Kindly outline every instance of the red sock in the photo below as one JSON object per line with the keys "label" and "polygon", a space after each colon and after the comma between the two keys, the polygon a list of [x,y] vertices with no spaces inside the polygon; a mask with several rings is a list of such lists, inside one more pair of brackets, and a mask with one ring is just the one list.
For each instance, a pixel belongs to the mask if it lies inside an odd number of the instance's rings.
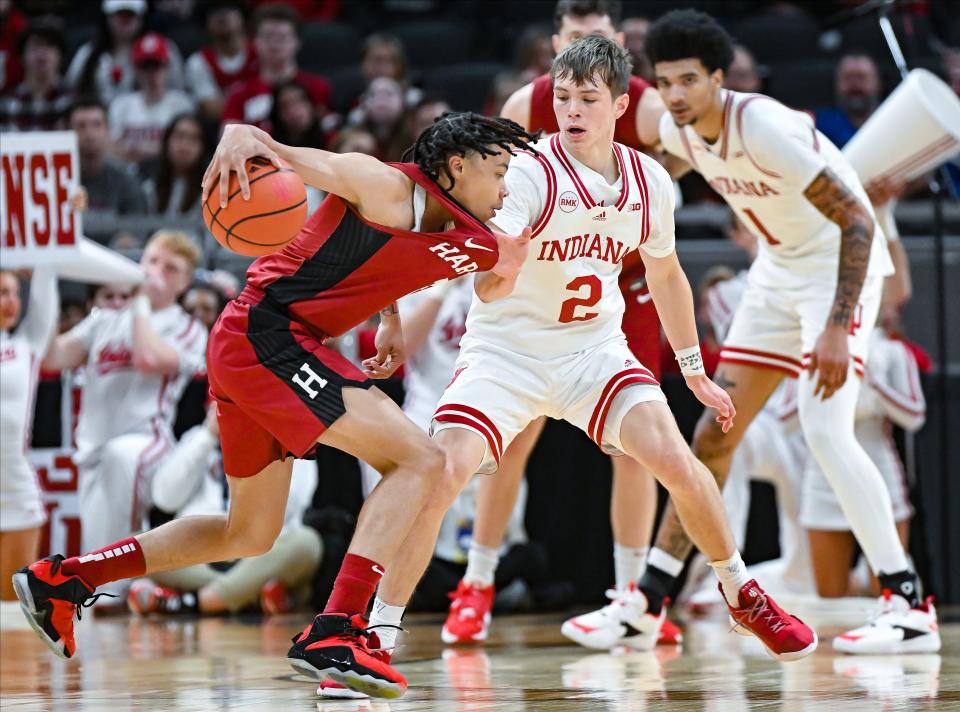
{"label": "red sock", "polygon": [[344,559],[323,613],[343,613],[351,616],[355,614],[364,614],[384,572],[382,567],[372,560],[356,555],[348,553]]}
{"label": "red sock", "polygon": [[139,542],[131,537],[114,543],[109,546],[82,556],[65,559],[60,567],[64,574],[78,576],[94,588],[109,582],[143,575],[146,571],[145,560]]}

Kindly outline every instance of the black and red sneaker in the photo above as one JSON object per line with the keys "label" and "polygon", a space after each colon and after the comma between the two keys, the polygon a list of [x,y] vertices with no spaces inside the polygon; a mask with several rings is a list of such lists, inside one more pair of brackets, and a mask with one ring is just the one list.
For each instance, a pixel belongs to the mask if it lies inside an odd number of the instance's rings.
{"label": "black and red sneaker", "polygon": [[320,680],[331,679],[344,685],[351,689],[373,697],[390,698],[400,697],[407,688],[407,680],[389,664],[379,652],[371,649],[370,645],[378,649],[379,643],[374,633],[366,629],[366,620],[360,615],[348,616],[344,614],[318,614],[312,623],[308,625],[300,635],[295,637],[287,656],[291,666]]}
{"label": "black and red sneaker", "polygon": [[65,659],[71,658],[76,650],[73,622],[75,612],[79,621],[81,607],[90,599],[97,600],[93,589],[77,575],[65,575],[60,569],[64,556],[55,555],[18,570],[12,577],[12,582],[22,610],[28,621],[46,645],[58,656]]}

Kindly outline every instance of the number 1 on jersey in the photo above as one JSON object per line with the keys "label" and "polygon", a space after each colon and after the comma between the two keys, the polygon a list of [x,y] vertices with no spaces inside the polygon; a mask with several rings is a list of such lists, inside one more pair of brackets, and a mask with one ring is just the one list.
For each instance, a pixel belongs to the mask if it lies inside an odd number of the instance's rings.
{"label": "number 1 on jersey", "polygon": [[586,275],[574,279],[566,285],[566,290],[575,292],[579,295],[584,286],[588,287],[587,295],[583,297],[578,296],[566,300],[562,303],[559,318],[559,323],[568,323],[576,321],[587,321],[598,316],[599,312],[587,311],[578,315],[576,311],[577,307],[589,308],[595,306],[602,298],[602,283],[597,275]]}

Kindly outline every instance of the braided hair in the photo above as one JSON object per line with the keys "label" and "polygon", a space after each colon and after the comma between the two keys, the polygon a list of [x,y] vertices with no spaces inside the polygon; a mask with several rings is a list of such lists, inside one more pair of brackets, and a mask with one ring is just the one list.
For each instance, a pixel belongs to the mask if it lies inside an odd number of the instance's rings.
{"label": "braided hair", "polygon": [[402,160],[413,162],[430,178],[437,182],[442,172],[450,179],[452,188],[454,180],[448,171],[447,161],[451,155],[463,156],[472,151],[484,156],[495,156],[498,151],[493,147],[498,147],[515,156],[515,150],[535,152],[530,143],[539,140],[539,132],[529,133],[514,121],[500,117],[488,117],[472,112],[445,112],[420,134],[414,145],[405,152]]}

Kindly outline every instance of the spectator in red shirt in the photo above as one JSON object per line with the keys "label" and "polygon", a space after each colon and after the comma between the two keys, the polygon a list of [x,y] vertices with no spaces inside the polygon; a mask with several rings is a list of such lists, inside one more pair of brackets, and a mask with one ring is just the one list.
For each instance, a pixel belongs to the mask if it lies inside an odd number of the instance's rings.
{"label": "spectator in red shirt", "polygon": [[257,77],[237,85],[227,97],[223,114],[223,123],[239,122],[256,125],[266,130],[270,130],[269,119],[272,108],[272,88],[283,81],[294,80],[306,87],[321,115],[326,112],[330,96],[330,86],[326,79],[300,70],[296,62],[296,55],[299,48],[298,27],[299,19],[295,11],[284,5],[267,5],[257,10],[254,17],[254,42],[259,64],[259,73]]}
{"label": "spectator in red shirt", "polygon": [[252,41],[248,38],[246,30],[245,5],[239,0],[212,0],[206,7],[206,30],[211,42],[191,56],[186,63],[186,83],[204,115],[212,121],[219,123],[224,106],[224,96],[236,85],[255,78],[257,74],[256,52]]}

